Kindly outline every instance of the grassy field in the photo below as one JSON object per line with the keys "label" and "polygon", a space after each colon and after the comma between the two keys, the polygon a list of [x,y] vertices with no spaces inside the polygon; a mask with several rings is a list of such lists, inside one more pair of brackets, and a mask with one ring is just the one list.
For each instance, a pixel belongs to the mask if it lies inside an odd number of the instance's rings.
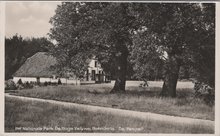
{"label": "grassy field", "polygon": [[194,99],[192,94],[193,92],[192,86],[193,87],[192,83],[186,82],[182,82],[178,83],[177,98],[166,98],[158,97],[161,89],[162,82],[150,82],[149,87],[143,88],[138,86],[140,82],[128,82],[126,89],[126,93],[122,93],[112,94],[109,93],[114,83],[108,84],[101,84],[91,85],[75,86],[71,85],[65,86],[66,85],[58,86],[52,86],[23,90],[19,90],[13,95],[18,95],[38,98],[51,99],[55,100],[71,102],[83,104],[95,105],[100,106],[117,108],[131,110],[146,112],[150,112],[163,114],[170,115],[187,117],[203,119],[214,120],[214,107],[211,107],[205,104],[202,100],[198,99]]}
{"label": "grassy field", "polygon": [[19,100],[14,100],[16,99],[6,97],[5,121],[5,132],[80,132],[89,133],[93,132],[100,133],[98,132],[125,133],[214,133],[213,128],[205,127],[199,125],[184,125],[170,124],[163,122],[153,121],[147,120],[145,121],[133,118],[123,117],[114,116],[109,114],[95,113],[90,113],[86,111],[80,110],[71,109],[60,106],[55,105],[41,102],[26,102]]}

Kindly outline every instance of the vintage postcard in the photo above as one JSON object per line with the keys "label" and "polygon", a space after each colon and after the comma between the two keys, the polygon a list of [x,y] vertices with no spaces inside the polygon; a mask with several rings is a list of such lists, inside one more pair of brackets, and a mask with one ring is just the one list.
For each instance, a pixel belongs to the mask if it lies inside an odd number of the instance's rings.
{"label": "vintage postcard", "polygon": [[218,88],[219,78],[217,77],[219,68],[217,63],[219,50],[217,38],[218,20],[218,2],[212,1],[133,1],[18,1],[10,2],[4,0],[1,4],[1,57],[2,79],[2,121],[1,134],[6,135],[61,135],[90,135],[103,134],[101,135],[118,134],[147,135],[180,134],[191,135],[195,134],[210,135],[219,135],[219,95]]}

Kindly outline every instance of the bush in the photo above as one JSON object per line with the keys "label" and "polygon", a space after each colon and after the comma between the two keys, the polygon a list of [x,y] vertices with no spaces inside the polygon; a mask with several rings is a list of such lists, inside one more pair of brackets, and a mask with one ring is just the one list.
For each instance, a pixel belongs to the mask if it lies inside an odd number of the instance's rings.
{"label": "bush", "polygon": [[23,86],[23,87],[28,89],[33,88],[33,84],[28,82],[28,81],[24,83]]}
{"label": "bush", "polygon": [[211,106],[213,106],[215,101],[215,89],[206,84],[202,82],[195,82],[194,88],[195,92],[195,94],[194,94],[196,98],[200,98],[204,100],[205,103]]}
{"label": "bush", "polygon": [[5,81],[5,90],[16,90],[17,89],[16,85],[12,79],[8,79],[10,80]]}
{"label": "bush", "polygon": [[61,85],[62,84],[60,79],[58,79],[58,85]]}
{"label": "bush", "polygon": [[23,83],[21,79],[19,79],[17,83],[17,84],[22,85],[23,85]]}
{"label": "bush", "polygon": [[48,84],[46,80],[44,83],[44,86],[47,86]]}
{"label": "bush", "polygon": [[16,84],[17,89],[19,90],[24,89],[24,88],[23,84]]}
{"label": "bush", "polygon": [[149,86],[147,80],[144,80],[144,83],[142,83],[138,86],[141,87],[148,87]]}

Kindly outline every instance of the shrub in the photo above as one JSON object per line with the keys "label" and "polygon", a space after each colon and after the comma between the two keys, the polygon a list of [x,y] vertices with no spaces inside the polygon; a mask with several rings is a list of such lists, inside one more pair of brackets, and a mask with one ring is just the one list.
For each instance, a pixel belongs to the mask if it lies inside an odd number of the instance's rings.
{"label": "shrub", "polygon": [[58,85],[61,85],[62,84],[60,79],[58,79]]}
{"label": "shrub", "polygon": [[44,83],[44,86],[47,86],[48,84],[46,80]]}
{"label": "shrub", "polygon": [[33,84],[32,84],[27,81],[27,82],[24,83],[23,87],[28,89],[33,88]]}
{"label": "shrub", "polygon": [[195,92],[194,96],[197,98],[200,98],[204,100],[206,104],[210,105],[211,106],[215,105],[214,104],[215,98],[215,89],[206,84],[202,82],[195,82],[194,88]]}
{"label": "shrub", "polygon": [[17,83],[17,84],[22,85],[23,83],[21,79],[19,79]]}
{"label": "shrub", "polygon": [[142,83],[138,86],[141,87],[148,87],[149,86],[147,81],[144,81],[144,83]]}
{"label": "shrub", "polygon": [[12,79],[8,79],[10,80],[5,81],[5,90],[16,90],[17,89],[16,85]]}
{"label": "shrub", "polygon": [[19,90],[24,89],[24,88],[23,84],[16,84],[17,89]]}

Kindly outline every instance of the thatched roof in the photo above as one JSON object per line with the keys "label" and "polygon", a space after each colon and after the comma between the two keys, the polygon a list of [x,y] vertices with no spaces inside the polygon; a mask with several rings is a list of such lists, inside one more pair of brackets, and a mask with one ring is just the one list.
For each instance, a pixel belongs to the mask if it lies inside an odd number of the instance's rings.
{"label": "thatched roof", "polygon": [[26,60],[24,64],[19,68],[13,76],[22,77],[51,77],[53,75],[57,75],[57,72],[51,67],[53,66],[57,63],[56,59],[52,56],[48,54],[45,52],[39,52],[34,55]]}

